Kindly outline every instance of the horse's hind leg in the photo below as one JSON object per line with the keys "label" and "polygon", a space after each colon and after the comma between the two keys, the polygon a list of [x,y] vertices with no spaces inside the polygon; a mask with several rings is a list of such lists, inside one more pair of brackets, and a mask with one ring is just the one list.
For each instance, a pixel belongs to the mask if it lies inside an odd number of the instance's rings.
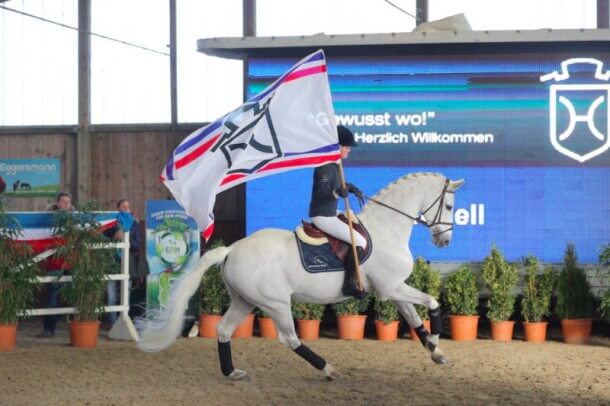
{"label": "horse's hind leg", "polygon": [[332,366],[321,357],[300,341],[297,335],[291,312],[290,304],[286,304],[272,303],[272,307],[264,306],[263,310],[271,316],[276,326],[278,334],[278,340],[291,349],[297,354],[308,362],[315,368],[321,371],[326,379],[331,380],[336,379],[338,375]]}
{"label": "horse's hind leg", "polygon": [[255,307],[236,294],[231,294],[232,299],[230,306],[217,326],[218,344],[219,355],[221,370],[224,376],[236,380],[249,380],[250,376],[247,372],[233,367],[231,351],[231,338],[234,331],[240,323],[244,320],[247,314]]}

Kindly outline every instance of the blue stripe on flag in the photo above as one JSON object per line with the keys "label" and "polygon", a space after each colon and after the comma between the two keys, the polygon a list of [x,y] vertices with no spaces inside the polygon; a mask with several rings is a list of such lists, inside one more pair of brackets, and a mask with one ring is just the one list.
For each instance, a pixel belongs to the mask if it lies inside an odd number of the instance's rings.
{"label": "blue stripe on flag", "polygon": [[218,119],[212,123],[202,129],[201,133],[188,140],[181,144],[177,147],[174,154],[177,154],[185,151],[194,145],[198,143],[208,135],[213,132],[221,126],[225,117],[224,115],[222,118]]}
{"label": "blue stripe on flag", "polygon": [[315,149],[309,151],[301,152],[291,152],[283,153],[282,155],[287,157],[289,156],[302,155],[314,153],[322,153],[336,151],[340,148],[338,144],[331,144],[326,146]]}

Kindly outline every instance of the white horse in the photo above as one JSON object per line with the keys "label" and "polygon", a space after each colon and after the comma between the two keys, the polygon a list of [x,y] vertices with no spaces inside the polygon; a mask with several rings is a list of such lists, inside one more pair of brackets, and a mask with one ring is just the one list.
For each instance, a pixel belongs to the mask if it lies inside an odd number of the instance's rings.
{"label": "white horse", "polygon": [[[230,345],[232,334],[248,313],[257,306],[271,316],[276,326],[279,340],[322,372],[327,379],[334,379],[337,375],[332,366],[302,343],[297,336],[291,311],[291,301],[296,300],[322,304],[335,303],[347,299],[341,292],[343,272],[309,273],[302,268],[293,231],[265,228],[229,246],[212,249],[200,259],[194,271],[187,274],[171,290],[167,317],[155,324],[149,321],[137,346],[144,351],[158,351],[168,347],[175,341],[182,328],[184,310],[189,299],[196,291],[205,271],[214,264],[222,264],[224,281],[232,300],[230,306],[217,327],[221,371],[225,376],[235,380],[249,379],[249,373],[233,367]],[[404,282],[412,272],[413,258],[407,246],[415,220],[427,226],[437,247],[446,247],[452,238],[454,191],[463,184],[463,180],[451,181],[438,174],[417,173],[405,176],[390,184],[367,202],[358,216],[370,233],[373,249],[372,253],[360,269],[365,291],[377,293],[381,300],[392,300],[409,324],[417,329],[418,335],[434,362],[443,364],[447,361],[438,345],[441,324],[439,303],[431,296],[409,286]],[[414,304],[428,306],[431,318],[431,335],[423,328],[421,319],[414,308]]]}

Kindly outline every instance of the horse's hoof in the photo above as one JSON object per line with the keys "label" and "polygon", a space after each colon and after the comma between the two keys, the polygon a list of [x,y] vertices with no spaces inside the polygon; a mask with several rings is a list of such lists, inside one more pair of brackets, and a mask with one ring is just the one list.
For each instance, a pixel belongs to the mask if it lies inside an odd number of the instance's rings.
{"label": "horse's hoof", "polygon": [[325,378],[330,381],[338,379],[340,376],[336,370],[329,364],[327,363],[325,367],[324,367],[322,371],[324,375]]}
{"label": "horse's hoof", "polygon": [[245,371],[237,369],[234,369],[228,376],[229,379],[236,381],[250,381],[251,378],[249,374]]}
{"label": "horse's hoof", "polygon": [[442,352],[438,348],[436,349],[431,354],[431,359],[437,364],[444,365],[448,363],[447,359]]}

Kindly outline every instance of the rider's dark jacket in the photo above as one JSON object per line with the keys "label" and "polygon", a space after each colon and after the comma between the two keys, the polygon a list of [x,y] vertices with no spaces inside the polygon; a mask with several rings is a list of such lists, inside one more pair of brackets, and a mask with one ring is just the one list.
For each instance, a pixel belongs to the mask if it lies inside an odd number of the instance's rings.
{"label": "rider's dark jacket", "polygon": [[314,217],[319,216],[332,217],[336,215],[338,202],[338,198],[335,191],[340,189],[340,178],[338,165],[334,163],[330,163],[316,168],[314,172],[310,206],[309,207],[309,216]]}

